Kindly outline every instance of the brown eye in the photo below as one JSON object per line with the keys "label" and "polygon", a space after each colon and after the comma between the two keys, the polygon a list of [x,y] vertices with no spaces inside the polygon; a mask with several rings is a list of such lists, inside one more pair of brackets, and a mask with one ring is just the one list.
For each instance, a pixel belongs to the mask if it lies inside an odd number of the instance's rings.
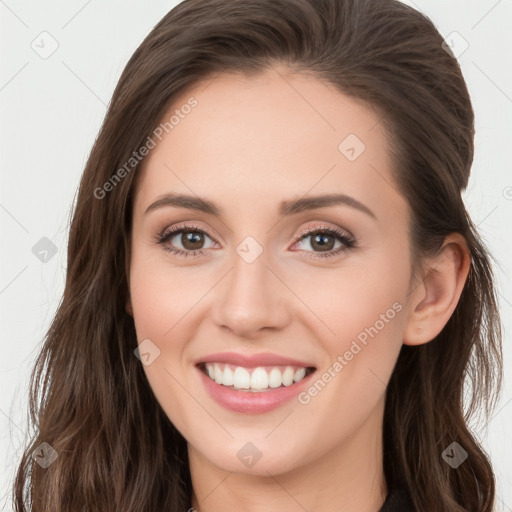
{"label": "brown eye", "polygon": [[316,234],[314,235],[310,235],[311,239],[310,246],[315,250],[322,251],[328,251],[333,249],[335,244],[335,237],[329,234]]}
{"label": "brown eye", "polygon": [[174,227],[164,233],[157,239],[157,243],[163,246],[165,250],[179,256],[193,256],[203,254],[203,249],[211,248],[215,243],[212,238],[208,236],[205,232],[198,228],[193,226],[181,226]]}
{"label": "brown eye", "polygon": [[325,227],[327,228],[319,228],[308,231],[302,231],[296,241],[296,246],[306,253],[307,257],[314,258],[320,258],[338,255],[356,246],[354,238],[345,232]]}
{"label": "brown eye", "polygon": [[188,250],[192,250],[203,249],[202,245],[204,244],[205,240],[204,233],[197,231],[182,231],[181,235],[179,235],[179,239],[184,249]]}

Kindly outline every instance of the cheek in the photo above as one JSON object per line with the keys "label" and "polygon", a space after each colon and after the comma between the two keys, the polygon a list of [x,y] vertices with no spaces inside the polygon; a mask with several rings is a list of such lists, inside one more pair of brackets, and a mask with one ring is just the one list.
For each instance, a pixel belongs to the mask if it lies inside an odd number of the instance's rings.
{"label": "cheek", "polygon": [[[311,431],[322,441],[317,444],[319,450],[323,447],[327,450],[333,439],[341,440],[360,428],[382,401],[402,344],[403,320],[405,309],[406,278],[395,278],[392,268],[389,274],[357,271],[353,270],[334,280],[330,280],[329,286],[324,288],[324,293],[318,293],[314,296],[309,295],[311,307],[316,309],[329,330],[322,324],[316,321],[315,336],[329,356],[325,365],[320,370],[316,378],[300,397],[303,411],[297,418],[313,417]],[[296,426],[298,436],[302,425],[300,420]]]}
{"label": "cheek", "polygon": [[157,399],[171,393],[176,381],[171,376],[181,379],[180,373],[185,344],[184,340],[188,339],[187,330],[192,328],[189,313],[200,291],[196,281],[186,282],[178,271],[170,272],[170,266],[165,264],[165,258],[140,248],[135,247],[132,253],[132,260],[130,272],[130,294],[136,333],[139,344],[144,340],[149,339],[153,350],[157,356],[152,363],[143,367]]}
{"label": "cheek", "polygon": [[[349,265],[329,274],[329,279],[316,280],[316,286],[309,280],[303,281],[301,293],[305,301],[321,320],[310,324],[315,333],[315,337],[329,356],[327,361],[319,376],[325,375],[326,386],[318,385],[322,392],[315,398],[317,410],[336,419],[341,425],[345,412],[334,410],[327,404],[332,403],[344,404],[352,411],[354,420],[364,418],[381,397],[392,372],[403,341],[402,335],[405,323],[406,300],[409,281],[409,263],[404,251],[397,256],[390,251],[382,251],[368,256],[363,265],[359,260]],[[324,282],[324,286],[318,286],[319,282]]]}
{"label": "cheek", "polygon": [[315,331],[328,347],[331,355],[347,349],[350,341],[359,337],[364,339],[366,330],[376,324],[379,331],[379,338],[394,339],[400,331],[405,303],[409,280],[409,274],[403,270],[407,268],[408,263],[399,258],[394,261],[392,257],[380,253],[378,256],[361,264],[355,260],[346,266],[332,271],[326,276],[317,273],[314,278],[303,278],[296,287],[297,294],[302,297],[317,318]]}
{"label": "cheek", "polygon": [[158,355],[150,364],[142,366],[155,397],[176,428],[183,433],[188,432],[188,425],[194,425],[194,418],[200,417],[204,412],[190,397],[185,390],[189,387],[187,365],[191,363],[187,358],[187,342],[193,335],[193,330],[197,325],[197,321],[194,317],[192,308],[205,291],[200,279],[195,278],[192,270],[174,269],[165,262],[165,258],[134,248],[130,273],[130,292],[138,343],[148,338],[157,347]]}
{"label": "cheek", "polygon": [[206,292],[205,278],[201,276],[201,272],[190,267],[179,268],[171,265],[166,261],[166,255],[164,251],[148,250],[134,248],[132,255],[132,263],[130,271],[130,293],[138,339],[152,336],[162,341],[172,336],[173,330],[186,324],[184,320],[193,307]]}

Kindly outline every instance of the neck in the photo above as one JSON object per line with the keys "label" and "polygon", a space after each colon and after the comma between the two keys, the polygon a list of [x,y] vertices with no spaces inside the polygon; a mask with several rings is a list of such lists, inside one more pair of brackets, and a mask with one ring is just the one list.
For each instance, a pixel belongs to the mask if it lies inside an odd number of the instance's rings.
{"label": "neck", "polygon": [[189,445],[188,447],[191,476],[193,488],[192,507],[199,512],[238,512],[243,504],[243,510],[249,512],[265,512],[271,509],[283,512],[296,512],[302,510],[314,510],[318,512],[347,512],[357,510],[361,512],[378,512],[384,501],[387,493],[382,460],[382,408],[350,437],[328,452],[301,466],[275,475],[265,470],[266,475],[256,475],[235,473],[221,470]]}

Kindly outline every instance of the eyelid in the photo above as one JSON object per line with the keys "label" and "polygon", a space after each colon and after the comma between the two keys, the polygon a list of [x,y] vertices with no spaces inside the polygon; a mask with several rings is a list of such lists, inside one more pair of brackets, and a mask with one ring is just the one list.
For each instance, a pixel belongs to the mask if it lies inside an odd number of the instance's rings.
{"label": "eyelid", "polygon": [[347,230],[342,228],[331,226],[327,224],[321,223],[316,223],[318,224],[301,229],[296,236],[295,241],[301,240],[304,236],[313,234],[317,231],[328,231],[336,233],[342,235],[351,240],[355,242],[355,237]]}
{"label": "eyelid", "polygon": [[210,235],[209,231],[194,222],[189,223],[185,222],[184,223],[180,223],[170,226],[165,227],[159,234],[158,239],[167,238],[173,235],[182,231],[198,231],[203,233],[217,243],[218,243],[217,238],[218,237]]}

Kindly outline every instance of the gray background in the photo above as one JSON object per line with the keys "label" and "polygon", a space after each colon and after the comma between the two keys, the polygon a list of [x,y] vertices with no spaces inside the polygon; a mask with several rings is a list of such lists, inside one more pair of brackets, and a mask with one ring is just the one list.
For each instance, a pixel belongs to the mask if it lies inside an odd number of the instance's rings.
{"label": "gray background", "polygon": [[[27,432],[27,392],[29,373],[62,293],[65,273],[67,232],[72,201],[87,157],[104,116],[107,104],[122,70],[134,50],[160,18],[179,2],[157,0],[152,2],[109,0],[55,0],[30,4],[12,0],[0,0],[0,31],[2,64],[0,68],[0,181],[0,318],[1,324],[0,395],[0,510],[11,511],[9,484]],[[498,476],[498,511],[512,511],[512,459],[509,424],[512,419],[511,364],[512,287],[510,278],[512,267],[511,219],[512,215],[512,71],[510,54],[512,47],[512,0],[409,0],[405,2],[429,16],[443,36],[454,43],[457,54],[469,45],[458,57],[472,97],[476,115],[476,152],[470,184],[465,197],[470,213],[495,257],[505,335],[505,389],[496,411],[476,432],[490,454]],[[52,247],[43,237],[50,239],[57,254],[44,253],[37,243]],[[59,47],[50,55],[45,55],[56,43]]]}

